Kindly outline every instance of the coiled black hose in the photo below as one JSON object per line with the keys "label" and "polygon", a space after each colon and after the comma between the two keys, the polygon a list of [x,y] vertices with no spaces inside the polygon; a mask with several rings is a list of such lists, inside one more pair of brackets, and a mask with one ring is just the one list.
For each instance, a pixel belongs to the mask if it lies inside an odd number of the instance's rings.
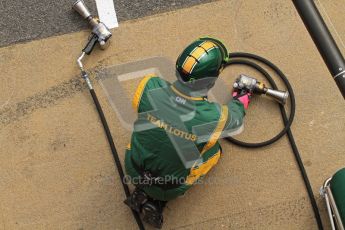
{"label": "coiled black hose", "polygon": [[292,133],[290,128],[293,122],[294,117],[296,108],[294,92],[287,78],[280,69],[268,60],[259,56],[253,54],[247,53],[229,53],[230,60],[227,64],[227,66],[232,65],[243,65],[248,66],[256,70],[262,74],[268,81],[273,89],[278,90],[277,86],[272,78],[267,71],[254,62],[246,59],[254,60],[263,64],[267,66],[275,72],[279,76],[286,86],[290,96],[291,107],[290,108],[290,116],[288,117],[283,105],[279,104],[280,109],[284,124],[284,128],[281,132],[271,139],[260,143],[248,143],[237,140],[231,137],[227,137],[226,140],[232,143],[242,147],[251,148],[257,148],[265,146],[272,144],[277,141],[286,134],[287,134],[289,141],[302,176],[305,184],[310,201],[312,206],[319,230],[323,229],[322,223],[317,204],[305,169],[299,152]]}

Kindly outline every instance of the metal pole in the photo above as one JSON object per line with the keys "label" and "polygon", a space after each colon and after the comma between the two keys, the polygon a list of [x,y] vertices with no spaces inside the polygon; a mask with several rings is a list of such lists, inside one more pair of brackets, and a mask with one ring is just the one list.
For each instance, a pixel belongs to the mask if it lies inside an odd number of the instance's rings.
{"label": "metal pole", "polygon": [[292,0],[298,12],[311,36],[331,74],[336,83],[345,100],[345,61],[342,55],[329,30],[321,16],[313,0]]}

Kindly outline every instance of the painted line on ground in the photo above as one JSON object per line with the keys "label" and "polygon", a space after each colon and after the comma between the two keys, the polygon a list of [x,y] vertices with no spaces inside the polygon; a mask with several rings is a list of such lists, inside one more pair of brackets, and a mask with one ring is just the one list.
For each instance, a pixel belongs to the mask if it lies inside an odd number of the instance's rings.
{"label": "painted line on ground", "polygon": [[96,0],[96,4],[98,13],[98,16],[101,22],[102,22],[110,29],[115,28],[119,26],[117,17],[113,0]]}

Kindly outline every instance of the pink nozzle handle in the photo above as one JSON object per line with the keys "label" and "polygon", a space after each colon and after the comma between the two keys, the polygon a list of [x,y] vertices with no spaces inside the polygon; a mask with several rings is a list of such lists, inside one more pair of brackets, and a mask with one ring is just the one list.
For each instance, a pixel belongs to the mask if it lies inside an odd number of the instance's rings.
{"label": "pink nozzle handle", "polygon": [[233,92],[232,96],[234,97],[232,98],[235,98],[243,104],[245,109],[248,109],[250,101],[250,95],[251,95],[250,93],[246,93],[242,95],[238,95],[238,92],[234,91],[236,92]]}

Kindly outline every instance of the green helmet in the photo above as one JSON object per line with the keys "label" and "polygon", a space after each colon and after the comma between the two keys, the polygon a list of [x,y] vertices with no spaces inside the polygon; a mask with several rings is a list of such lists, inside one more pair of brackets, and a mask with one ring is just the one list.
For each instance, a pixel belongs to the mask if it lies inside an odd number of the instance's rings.
{"label": "green helmet", "polygon": [[216,39],[207,37],[205,37],[197,40],[190,44],[180,55],[177,60],[176,67],[178,73],[177,74],[179,81],[191,88],[196,90],[209,89],[213,86],[216,80],[224,66],[224,64],[229,61],[228,52],[226,48],[223,43]]}

